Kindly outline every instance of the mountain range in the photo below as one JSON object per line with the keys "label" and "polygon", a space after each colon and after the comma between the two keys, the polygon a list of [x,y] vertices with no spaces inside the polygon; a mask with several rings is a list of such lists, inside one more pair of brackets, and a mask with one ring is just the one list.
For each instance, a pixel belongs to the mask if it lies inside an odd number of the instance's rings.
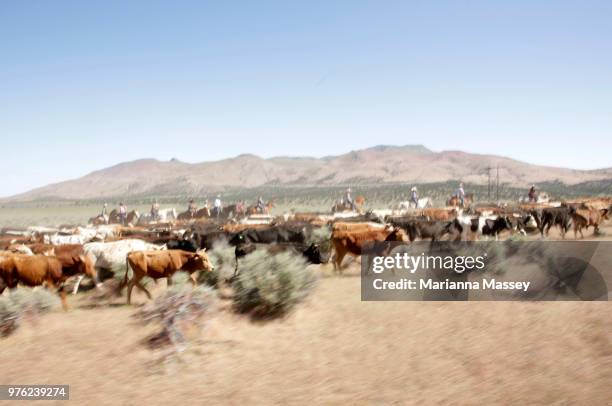
{"label": "mountain range", "polygon": [[500,182],[512,186],[525,187],[532,183],[549,182],[559,182],[569,185],[586,182],[612,179],[612,168],[593,170],[579,170],[535,165],[500,156],[475,154],[458,151],[434,152],[421,145],[393,146],[380,145],[370,148],[352,151],[341,155],[318,158],[308,157],[283,157],[263,158],[248,154],[212,162],[188,163],[175,159],[164,161],[153,159],[143,159],[122,163],[90,173],[82,177],[49,185],[7,198],[2,201],[24,201],[63,199],[91,199],[122,196],[160,196],[197,195],[201,193],[232,188],[250,188],[264,186],[362,185],[388,183],[428,183],[458,180],[475,184],[487,184],[489,172],[494,180],[498,167]]}

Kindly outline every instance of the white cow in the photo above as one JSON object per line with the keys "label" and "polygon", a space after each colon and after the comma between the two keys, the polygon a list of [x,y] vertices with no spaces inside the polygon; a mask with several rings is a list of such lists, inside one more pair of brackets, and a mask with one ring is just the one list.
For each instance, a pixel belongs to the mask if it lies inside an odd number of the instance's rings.
{"label": "white cow", "polygon": [[92,239],[86,236],[82,235],[65,235],[53,234],[51,235],[45,235],[43,238],[44,243],[49,244],[55,245],[70,244],[84,244]]}
{"label": "white cow", "polygon": [[53,228],[41,226],[29,226],[27,229],[30,233],[45,234],[57,233],[59,231],[57,228]]}
{"label": "white cow", "polygon": [[[495,221],[499,216],[491,214],[487,215],[473,215],[463,214],[461,211],[456,217],[459,223],[463,225],[465,229],[469,230],[470,235],[474,236],[481,235],[487,220]],[[477,229],[473,229],[474,226]]]}
{"label": "white cow", "polygon": [[371,211],[371,215],[372,214],[378,218],[381,222],[384,222],[387,217],[394,215],[394,210],[390,209],[374,209]]}
{"label": "white cow", "polygon": [[335,212],[337,213],[333,213],[333,217],[331,217],[335,220],[339,219],[355,217],[360,216],[360,213],[356,212]]}
{"label": "white cow", "polygon": [[243,218],[239,221],[240,224],[257,225],[262,225],[271,224],[274,220],[274,216],[266,214],[252,214],[247,217]]}
{"label": "white cow", "polygon": [[96,227],[77,227],[75,234],[79,235],[83,235],[89,238],[89,241],[96,239],[102,241],[110,238],[114,238],[119,236],[120,232],[120,226],[116,225],[101,225]]}
{"label": "white cow", "polygon": [[414,202],[410,201],[403,201],[398,204],[397,209],[400,210],[406,210],[414,208],[419,209],[428,208],[433,206],[432,200],[428,197],[418,198],[416,208]]}
{"label": "white cow", "polygon": [[161,246],[149,243],[145,241],[137,239],[127,239],[113,242],[94,242],[88,243],[83,246],[85,253],[91,257],[96,268],[101,269],[112,270],[117,268],[126,266],[126,257],[129,252],[136,251],[158,250],[165,249],[165,245]]}
{"label": "white cow", "polygon": [[17,245],[13,245],[9,246],[9,250],[22,254],[27,255],[34,255],[31,249],[27,246],[23,244],[15,244]]}
{"label": "white cow", "polygon": [[82,236],[86,238],[90,241],[95,238],[98,234],[96,229],[91,227],[77,227],[74,234]]}
{"label": "white cow", "polygon": [[[92,260],[96,269],[102,269],[113,272],[117,271],[119,268],[126,269],[126,258],[128,253],[134,251],[162,250],[166,248],[165,244],[161,246],[149,243],[145,241],[137,239],[128,239],[112,242],[93,242],[84,244],[83,248],[85,252]],[[83,276],[79,276],[78,280],[74,287],[73,294],[77,294],[78,288]]]}
{"label": "white cow", "polygon": [[[548,194],[544,192],[543,192],[536,194],[536,202],[534,203],[548,203],[550,202],[550,198]],[[525,196],[521,196],[519,199],[519,203],[532,203],[528,195]]]}
{"label": "white cow", "polygon": [[151,213],[145,213],[141,215],[138,219],[138,224],[148,224],[155,221],[160,222],[171,222],[177,220],[177,212],[175,208],[169,208],[165,209],[160,209],[158,213],[158,218],[155,220],[153,220]]}

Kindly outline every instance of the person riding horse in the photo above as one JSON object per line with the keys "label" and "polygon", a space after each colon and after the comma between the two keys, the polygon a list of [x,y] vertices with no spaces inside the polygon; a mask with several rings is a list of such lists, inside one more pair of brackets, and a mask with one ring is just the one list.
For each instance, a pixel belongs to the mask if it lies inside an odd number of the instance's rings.
{"label": "person riding horse", "polygon": [[414,186],[411,188],[410,197],[410,203],[414,203],[414,207],[417,208],[418,208],[418,197],[417,188],[418,187]]}
{"label": "person riding horse", "polygon": [[532,184],[531,188],[529,189],[528,196],[529,202],[537,202],[537,198],[536,189],[535,185]]}
{"label": "person riding horse", "polygon": [[191,200],[190,198],[188,208],[188,212],[189,212],[192,219],[197,211],[197,206],[192,198]]}
{"label": "person riding horse", "polygon": [[155,221],[159,219],[159,211],[160,207],[158,202],[156,198],[154,202],[152,205],[150,210],[151,220]]}
{"label": "person riding horse", "polygon": [[244,215],[244,214],[246,210],[245,203],[243,200],[239,200],[236,204],[235,208],[236,212],[236,214],[240,215]]}
{"label": "person riding horse", "polygon": [[109,220],[109,216],[107,212],[108,208],[108,204],[106,202],[103,204],[103,208],[99,217],[102,219],[105,224],[108,224]]}
{"label": "person riding horse", "polygon": [[464,207],[465,203],[465,193],[463,185],[463,183],[460,183],[458,188],[455,194],[455,196],[459,199],[461,208],[462,207]]}
{"label": "person riding horse", "polygon": [[222,212],[222,205],[221,196],[219,195],[217,195],[214,201],[213,206],[213,216],[219,218]]}
{"label": "person riding horse", "polygon": [[256,204],[256,208],[257,212],[264,213],[266,209],[266,206],[262,196],[259,196]]}
{"label": "person riding horse", "polygon": [[126,205],[122,202],[120,202],[119,209],[119,220],[122,225],[124,225],[126,224],[127,214],[127,209]]}
{"label": "person riding horse", "polygon": [[356,205],[351,195],[351,188],[347,188],[346,192],[345,193],[343,201],[344,201],[344,204],[350,206],[351,210],[356,211],[357,209]]}

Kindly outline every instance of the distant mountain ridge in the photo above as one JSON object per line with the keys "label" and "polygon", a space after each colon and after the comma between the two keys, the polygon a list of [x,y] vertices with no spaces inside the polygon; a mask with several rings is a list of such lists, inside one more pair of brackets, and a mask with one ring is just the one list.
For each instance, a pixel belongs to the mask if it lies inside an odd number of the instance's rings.
{"label": "distant mountain ridge", "polygon": [[458,151],[434,152],[421,145],[392,146],[381,145],[370,148],[352,151],[341,155],[318,158],[308,157],[275,157],[265,159],[248,153],[224,160],[196,163],[187,163],[174,158],[169,161],[161,161],[154,159],[143,159],[122,163],[96,171],[79,178],[49,185],[7,198],[1,201],[29,201],[47,199],[92,199],[108,197],[196,195],[207,192],[229,188],[250,188],[268,185],[290,186],[337,185],[359,185],[389,183],[429,183],[456,180],[477,184],[488,184],[487,167],[499,168],[500,182],[513,186],[524,187],[529,184],[543,182],[560,182],[569,185],[585,182],[612,179],[612,168],[593,170],[579,170],[533,165],[501,156],[475,154]]}

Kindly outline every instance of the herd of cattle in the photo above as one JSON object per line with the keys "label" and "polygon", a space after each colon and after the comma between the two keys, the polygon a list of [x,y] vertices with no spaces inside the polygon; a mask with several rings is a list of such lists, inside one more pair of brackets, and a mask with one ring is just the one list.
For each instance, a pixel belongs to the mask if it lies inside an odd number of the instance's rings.
{"label": "herd of cattle", "polygon": [[[101,280],[110,278],[118,269],[126,272],[118,291],[127,286],[127,303],[135,286],[151,296],[141,281],[146,276],[154,279],[167,278],[169,284],[175,271],[187,271],[194,285],[196,272],[213,270],[213,266],[205,251],[213,249],[218,242],[224,241],[234,248],[236,276],[240,259],[258,249],[267,249],[270,255],[283,251],[290,251],[303,256],[308,263],[321,264],[332,260],[335,269],[340,272],[345,255],[359,256],[367,243],[373,241],[397,241],[412,242],[416,240],[474,240],[484,236],[498,239],[503,233],[515,234],[539,233],[543,239],[553,226],[559,227],[562,237],[572,226],[575,238],[583,235],[583,230],[592,227],[597,235],[601,223],[607,219],[612,203],[612,198],[599,198],[555,204],[523,204],[515,207],[497,206],[474,206],[463,209],[455,207],[394,210],[373,210],[365,213],[345,212],[328,214],[312,213],[296,213],[273,218],[261,217],[251,221],[188,220],[127,227],[116,225],[63,226],[58,228],[30,227],[24,230],[3,229],[0,234],[0,295],[7,288],[13,289],[20,284],[32,287],[42,285],[58,289],[63,305],[67,308],[65,283],[70,277],[77,279],[72,292],[77,293],[81,280],[87,275],[101,289]],[[133,277],[128,277],[131,268]]]}

